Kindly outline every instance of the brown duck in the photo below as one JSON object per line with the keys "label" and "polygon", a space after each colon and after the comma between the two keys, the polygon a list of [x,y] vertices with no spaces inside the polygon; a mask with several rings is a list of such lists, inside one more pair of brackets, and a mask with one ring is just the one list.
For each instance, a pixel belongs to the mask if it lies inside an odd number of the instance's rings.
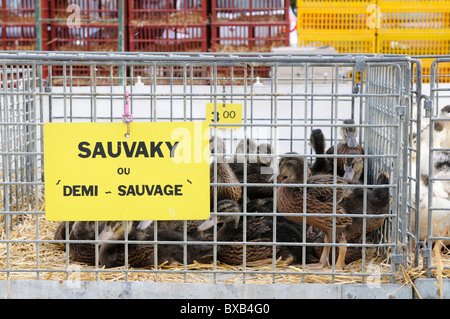
{"label": "brown duck", "polygon": [[[363,204],[364,190],[358,187],[350,181],[336,176],[336,187],[317,187],[307,186],[306,197],[306,218],[293,216],[286,216],[286,218],[299,222],[305,221],[309,225],[319,229],[325,234],[324,243],[331,243],[333,228],[336,228],[336,238],[340,244],[345,244],[338,247],[339,253],[335,268],[341,271],[345,266],[345,258],[347,249],[345,245],[348,239],[358,238],[363,232],[363,222],[361,217],[338,216],[342,214],[363,214]],[[277,190],[277,207],[280,213],[303,213],[304,187],[284,187],[280,186]],[[284,157],[279,164],[279,174],[286,177],[281,184],[298,184],[303,183],[304,159],[300,157]],[[367,191],[367,214],[387,214],[389,205],[389,189],[385,187]],[[330,175],[317,175],[307,177],[307,184],[334,184],[334,177]],[[372,231],[381,225],[385,218],[386,217],[368,218],[366,223],[366,232]],[[331,246],[324,246],[318,267],[322,268],[326,266],[330,266],[329,257]],[[377,184],[386,184],[390,181],[385,173],[380,173],[377,180]],[[335,209],[336,214],[334,227],[332,216],[314,216],[314,214],[333,214]],[[333,196],[334,188],[336,193],[336,207],[333,207]],[[339,187],[352,184],[356,187]]]}
{"label": "brown duck", "polygon": [[[213,161],[210,165],[210,183],[215,183],[215,168],[217,167],[216,173],[217,183],[226,184],[240,184],[229,164],[226,162],[225,155],[215,155]],[[227,199],[238,201],[242,195],[242,187],[239,185],[225,186],[227,185],[217,185],[217,202]],[[212,137],[210,140],[210,150],[212,154],[225,153],[225,144],[221,138],[216,138]],[[215,200],[215,186],[210,186],[210,208],[213,209]],[[213,140],[217,139],[217,141]]]}
{"label": "brown duck", "polygon": [[[74,221],[71,221],[69,222],[64,221],[59,223],[56,230],[55,229],[54,240],[57,241],[65,240],[68,236],[69,235],[74,223]],[[68,225],[68,229],[66,234],[66,229],[67,229],[66,225]],[[60,245],[63,247],[65,247],[65,245]]]}
{"label": "brown duck", "polygon": [[[273,218],[266,216],[248,216],[246,223],[246,242],[267,242],[267,245],[262,244],[256,245],[247,244],[245,249],[246,263],[249,266],[257,266],[267,264],[273,262],[274,252],[277,258],[280,258],[289,264],[293,262],[302,260],[302,246],[283,246],[277,245],[274,250],[273,245],[269,244],[273,241]],[[217,223],[223,223],[217,232],[217,241],[222,242],[242,242],[244,237],[244,232],[243,227],[244,223],[239,214],[232,214],[234,215],[217,216]],[[276,242],[302,242],[302,233],[300,227],[280,216],[276,223],[277,231]],[[244,258],[244,246],[239,244],[231,245],[224,245],[218,245],[217,252],[217,259],[222,262],[231,265],[242,265]],[[231,213],[238,213],[242,212],[240,205],[233,201],[225,200],[218,203],[218,212]],[[210,228],[214,225],[214,216],[198,227],[200,231]]]}
{"label": "brown duck", "polygon": [[[74,261],[84,263],[90,265],[95,265],[96,244],[91,242],[92,243],[71,243],[68,247],[70,258]],[[69,222],[69,240],[87,240],[91,241],[95,240],[96,221],[79,221],[73,222]],[[55,232],[54,239],[57,240],[64,240],[66,237],[66,222],[61,222]],[[98,234],[101,232],[104,226],[104,222],[98,222]]]}
{"label": "brown duck", "polygon": [[[138,228],[140,223],[115,221],[108,224],[110,231],[101,234],[98,239],[105,240],[124,240],[126,232],[128,235],[128,262],[131,267],[140,268],[152,268],[155,264],[155,245],[152,243],[139,243],[139,241],[166,241],[171,242],[184,241],[184,234],[174,230],[173,226],[177,224],[176,222],[171,225],[162,223],[161,228],[156,230],[156,237],[154,227],[148,227],[144,229]],[[100,246],[99,257],[100,264],[108,268],[125,265],[125,244],[113,243],[107,243]],[[168,243],[166,244],[158,244],[157,249],[157,266],[165,263],[172,264],[179,263],[183,263],[185,259],[183,245]],[[186,262],[189,264],[196,260],[200,262],[205,255],[209,255],[212,250],[212,245],[187,245],[187,249]],[[188,234],[187,240],[193,240]]]}
{"label": "brown duck", "polygon": [[[343,120],[344,126],[341,128],[340,133],[343,140],[338,143],[336,151],[337,155],[345,155],[350,153],[348,152],[355,152],[352,154],[356,154],[363,155],[365,150],[358,144],[356,139],[358,131],[356,127],[349,127],[344,125],[351,125],[356,123],[351,119]],[[345,168],[346,158],[337,156],[337,175],[341,177],[345,176]],[[333,155],[334,153],[334,146],[331,146],[326,152],[326,154]],[[334,158],[328,158],[330,163],[331,167],[334,167]]]}
{"label": "brown duck", "polygon": [[[344,168],[345,172],[343,176],[341,176],[345,179],[357,181],[363,181],[364,177],[362,174],[363,174],[364,162],[363,158],[359,157],[346,157],[345,160]],[[347,153],[347,155],[358,155],[360,154],[356,151],[352,150]]]}

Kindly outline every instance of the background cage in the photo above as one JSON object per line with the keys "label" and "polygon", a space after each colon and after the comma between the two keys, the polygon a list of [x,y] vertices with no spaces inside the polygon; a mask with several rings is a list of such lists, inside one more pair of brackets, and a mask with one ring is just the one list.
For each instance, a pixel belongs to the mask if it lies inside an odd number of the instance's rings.
{"label": "background cage", "polygon": [[[342,283],[385,284],[405,281],[400,268],[407,269],[411,262],[410,240],[412,236],[410,213],[415,203],[410,191],[410,180],[417,177],[409,171],[408,160],[413,149],[411,137],[414,103],[422,104],[421,72],[413,73],[413,68],[421,69],[420,61],[406,56],[348,55],[325,55],[320,57],[304,55],[249,55],[193,54],[71,53],[30,52],[26,54],[2,53],[2,61],[1,164],[2,223],[1,244],[2,248],[0,277],[11,281],[20,279],[102,281],[106,280],[159,282],[172,281],[194,283],[269,283],[274,284],[297,283]],[[216,255],[210,265],[184,263],[177,267],[159,267],[156,258],[154,267],[143,269],[129,267],[103,268],[96,257],[95,265],[88,266],[73,261],[69,256],[70,248],[76,241],[52,239],[58,223],[45,220],[44,159],[42,133],[44,122],[113,122],[121,120],[126,89],[130,91],[131,110],[134,121],[184,121],[205,120],[205,103],[240,103],[243,107],[243,123],[241,128],[223,130],[220,123],[211,125],[211,134],[225,139],[227,156],[233,155],[239,140],[250,138],[258,143],[269,142],[275,147],[274,159],[282,158],[286,152],[296,151],[312,163],[316,156],[308,144],[311,128],[321,128],[326,136],[327,147],[338,143],[343,119],[353,118],[359,130],[359,141],[367,152],[362,156],[367,168],[363,188],[372,189],[377,173],[388,171],[390,202],[383,227],[364,237],[362,243],[349,243],[348,247],[359,247],[363,251],[360,263],[354,263],[350,271],[338,272],[334,268],[329,272],[305,271],[306,261],[304,257],[298,264],[287,266],[276,261],[263,268],[255,268],[245,264],[229,267],[218,261]],[[87,86],[75,86],[78,77],[69,71],[76,66],[86,67]],[[439,86],[430,97],[433,102],[449,89]],[[54,67],[66,69],[60,78],[54,78],[48,70]],[[96,71],[100,69],[115,70],[98,82]],[[270,68],[270,74],[258,78],[254,70],[261,67]],[[304,248],[323,244],[299,242],[287,244]],[[98,247],[102,241],[98,239],[99,228],[93,240],[85,241]],[[142,67],[150,69],[144,82],[140,79]],[[337,255],[339,244],[331,243],[333,257]],[[186,249],[193,243],[186,240],[177,243]],[[256,214],[243,208],[244,219]],[[207,68],[208,74],[192,72],[197,68]],[[225,243],[213,240],[214,251]],[[274,241],[258,244],[276,248]],[[236,78],[234,68],[240,68],[244,71]],[[278,219],[283,214],[272,212],[268,215]],[[302,75],[293,80],[294,68]],[[243,183],[244,194],[252,184]],[[218,216],[215,205],[210,215]],[[415,250],[417,259],[422,257],[421,251]],[[426,265],[430,270],[428,276],[434,275],[431,265]],[[444,66],[447,60],[443,60],[435,64]],[[223,185],[212,182],[213,189]],[[244,239],[239,245],[250,246]],[[167,244],[152,241],[148,244]],[[124,240],[130,246],[133,240]]]}

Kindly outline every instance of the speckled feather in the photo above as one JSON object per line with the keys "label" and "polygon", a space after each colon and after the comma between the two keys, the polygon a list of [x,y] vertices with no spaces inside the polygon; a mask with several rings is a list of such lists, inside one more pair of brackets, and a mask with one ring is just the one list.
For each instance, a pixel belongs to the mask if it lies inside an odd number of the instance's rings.
{"label": "speckled feather", "polygon": [[[306,212],[311,215],[316,214],[333,214],[333,187],[313,187],[308,184],[306,195]],[[280,213],[303,213],[303,187],[286,187],[280,186],[277,190],[277,207]],[[333,217],[322,216],[314,217],[306,216],[306,223],[322,230],[330,230],[333,226]],[[339,205],[343,198],[350,196],[352,192],[352,188],[343,188],[336,186],[336,214],[342,214],[346,213],[345,209]],[[333,176],[329,175],[316,175],[309,178],[308,182],[311,184],[334,184]],[[342,228],[352,223],[352,217],[336,217],[336,228]],[[298,222],[303,222],[303,216],[284,216],[289,219]],[[341,178],[337,177],[335,183],[347,185],[349,182]],[[287,183],[286,179],[283,183]]]}
{"label": "speckled feather", "polygon": [[[337,153],[338,155],[347,154],[352,151],[354,151],[362,155],[364,154],[364,149],[358,144],[355,148],[351,148],[345,143],[342,142],[338,143]],[[337,164],[337,175],[342,177],[345,173],[345,166],[346,158],[336,156],[338,157],[336,158]],[[331,146],[326,152],[327,155],[333,155],[334,153],[334,146]],[[332,168],[334,167],[334,158],[328,158],[329,163]]]}
{"label": "speckled feather", "polygon": [[[242,186],[217,186],[217,202],[226,199],[237,201],[241,198],[242,192]],[[217,183],[240,183],[227,163],[217,163]],[[210,198],[211,208],[214,204],[214,188],[212,185],[210,188]],[[210,182],[213,183],[214,181],[214,162],[210,166]]]}
{"label": "speckled feather", "polygon": [[[72,260],[90,265],[95,265],[95,251],[96,249],[95,244],[89,243],[71,243],[69,247],[69,255]],[[70,232],[69,239],[72,240],[95,240],[95,222],[85,222],[83,221],[74,223]],[[99,232],[100,232],[104,225],[104,222],[98,222]]]}

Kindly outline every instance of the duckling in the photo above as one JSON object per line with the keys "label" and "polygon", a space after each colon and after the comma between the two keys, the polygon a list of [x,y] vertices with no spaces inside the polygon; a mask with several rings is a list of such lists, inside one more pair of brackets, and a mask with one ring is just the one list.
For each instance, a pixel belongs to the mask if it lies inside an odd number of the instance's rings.
{"label": "duckling", "polygon": [[[142,268],[146,268],[153,267],[155,261],[154,257],[155,245],[150,243],[139,243],[139,241],[184,241],[184,235],[180,232],[171,230],[172,224],[167,228],[163,226],[163,229],[157,231],[155,236],[154,227],[149,227],[142,229],[138,228],[136,222],[126,224],[120,220],[109,224],[111,232],[103,233],[98,237],[104,240],[123,240],[125,232],[128,231],[128,240],[135,241],[128,243],[128,262],[131,267]],[[106,244],[101,245],[99,253],[99,260],[101,264],[108,268],[112,267],[123,266],[125,261],[125,244]],[[184,259],[184,247],[180,244],[158,244],[157,249],[158,254],[157,259],[159,264],[164,263],[174,264],[175,263],[183,263]],[[212,250],[212,245],[193,245],[187,244],[187,263],[192,263],[194,260],[201,261],[204,256],[210,254]],[[188,234],[187,240],[192,240]]]}
{"label": "duckling", "polygon": [[[324,135],[321,129],[315,129],[311,131],[310,140],[310,144],[314,150],[316,154],[325,154],[325,149],[326,143]],[[313,175],[324,174],[330,174],[334,171],[332,165],[328,159],[320,157],[316,157],[314,162],[311,167],[311,172]]]}
{"label": "duckling", "polygon": [[[273,174],[273,170],[270,166],[271,161],[270,157],[258,155],[256,163],[249,160],[245,163],[238,162],[230,163],[230,167],[234,172],[236,177],[240,183],[244,183],[244,181],[249,184],[262,184],[269,183],[270,178]],[[249,186],[247,188],[247,199],[251,200],[257,198],[263,198],[273,196],[273,187],[269,186]],[[259,144],[256,150],[262,154],[269,154],[272,149],[269,143]],[[254,142],[249,142],[249,145],[253,145]],[[245,169],[246,171],[246,181],[245,178]],[[244,202],[243,197],[241,202]]]}
{"label": "duckling", "polygon": [[[277,234],[277,242],[302,242],[303,238],[302,235],[302,229],[297,222],[290,220],[283,216],[279,216],[277,219],[277,228],[282,230],[283,234]],[[268,198],[261,198],[250,201],[247,205],[247,212],[265,212],[267,213],[274,212],[273,197]],[[306,246],[306,263],[315,263],[319,261],[321,251],[317,254],[316,247]],[[318,229],[308,226],[306,233],[306,242],[315,242],[320,238],[319,234],[323,234]],[[294,259],[293,263],[302,263],[301,257],[303,254],[302,246],[289,246],[289,251],[293,253]],[[279,223],[284,225],[280,228]]]}
{"label": "duckling", "polygon": [[[161,230],[178,232],[184,235],[185,221],[186,223],[186,232],[192,240],[207,240],[212,239],[213,235],[213,231],[198,232],[197,229],[199,225],[204,221],[202,220],[185,220],[187,221],[179,220],[161,220],[157,222],[157,227],[158,231],[162,231]],[[144,230],[151,226],[154,222],[152,219],[147,221],[140,221],[136,226],[137,229]]]}
{"label": "duckling", "polygon": [[[94,243],[71,243],[69,247],[69,255],[72,260],[90,265],[95,265],[95,252],[96,248]],[[72,226],[69,237],[70,240],[94,240],[97,223],[93,221],[75,221]],[[99,232],[104,226],[105,222],[98,222],[98,226]]]}
{"label": "duckling", "polygon": [[[256,156],[252,155],[257,153],[257,146],[256,142],[252,139],[251,138],[247,138],[245,142],[244,140],[239,141],[236,147],[234,158],[234,163],[244,163],[245,161],[253,163],[257,162],[256,161]],[[244,143],[246,143],[246,154],[248,155],[241,155],[239,154],[244,154],[245,149],[244,148]]]}
{"label": "duckling", "polygon": [[[363,214],[363,204],[364,190],[352,182],[336,176],[336,187],[307,187],[306,213],[311,216],[306,217],[307,224],[321,230],[325,235],[324,240],[325,244],[331,242],[333,228],[335,227],[337,240],[341,244],[345,244],[349,238],[355,238],[362,234],[362,217],[338,216],[342,214]],[[277,191],[277,208],[280,213],[303,213],[303,187],[280,187]],[[283,157],[279,164],[279,174],[287,177],[282,180],[282,184],[297,184],[303,183],[304,175],[304,157]],[[389,200],[388,187],[367,190],[367,214],[386,214],[388,210]],[[307,184],[334,184],[334,175],[316,175],[308,176]],[[366,232],[370,232],[380,226],[386,217],[367,218],[366,225]],[[342,270],[345,266],[346,246],[339,246],[338,260],[336,264],[336,270]],[[330,265],[328,260],[331,246],[325,246],[322,253],[318,267],[323,268]],[[378,177],[377,182],[384,185],[389,180],[387,174],[383,173]],[[334,227],[332,217],[325,216],[321,217],[314,217],[314,214],[333,214],[335,208],[336,215]],[[286,216],[286,218],[299,222],[303,222],[303,216]],[[333,194],[335,188],[336,207],[333,207]],[[339,187],[339,185],[353,185],[356,187]]]}
{"label": "duckling", "polygon": [[[338,155],[347,154],[351,151],[357,152],[356,154],[364,155],[364,149],[358,144],[356,139],[358,131],[356,127],[343,126],[340,131],[343,141],[338,143],[336,152]],[[346,158],[339,157],[335,160],[337,160],[337,175],[341,177],[345,175],[345,162]],[[326,154],[334,155],[334,147],[333,145],[326,151]],[[343,121],[344,124],[355,124],[354,120],[348,119]],[[331,167],[334,167],[334,158],[328,158],[330,163]]]}
{"label": "duckling", "polygon": [[221,154],[225,153],[226,149],[224,140],[221,137],[217,136],[211,136],[210,139],[209,143],[210,153],[213,154]]}
{"label": "duckling", "polygon": [[[344,179],[358,181],[363,181],[363,174],[362,176],[364,166],[364,162],[363,158],[359,157],[347,157],[346,159],[345,157],[345,162],[344,166],[345,168],[345,172],[343,176],[342,176]],[[346,154],[350,155],[358,155],[360,154],[356,151],[351,150]]]}
{"label": "duckling", "polygon": [[[272,157],[264,155],[273,154],[273,149],[270,143],[261,143],[257,146],[256,153],[258,154],[257,159],[258,164],[262,166],[270,167],[272,163]],[[270,174],[270,172],[267,173]]]}
{"label": "duckling", "polygon": [[[273,218],[265,216],[248,216],[246,223],[247,227],[246,232],[246,242],[273,242]],[[230,241],[239,242],[243,241],[244,232],[243,229],[243,221],[239,214],[235,214],[224,216],[217,216],[217,223],[224,223],[217,231],[217,241]],[[273,258],[274,253],[272,245],[246,245],[246,262],[248,266],[258,266],[273,262]],[[280,216],[276,222],[277,231],[276,242],[298,242],[302,240],[302,236],[301,229],[291,222]],[[217,258],[222,262],[232,265],[238,265],[243,263],[244,249],[242,245],[219,245],[217,251]],[[281,246],[277,245],[275,249],[276,256],[289,264],[295,261],[301,261],[302,253],[302,246]],[[225,200],[218,203],[218,212],[238,213],[242,211],[240,205],[235,201]],[[214,226],[214,217],[212,217],[199,226],[199,232]]]}
{"label": "duckling", "polygon": [[[65,221],[63,221],[59,223],[56,230],[55,231],[54,236],[54,240],[56,241],[65,240],[66,238],[66,226],[67,222]],[[73,226],[74,222],[75,221],[70,221],[69,223],[68,221],[69,228],[67,234],[70,234],[70,232]],[[62,247],[65,247],[65,245],[62,245]]]}
{"label": "duckling", "polygon": [[[239,180],[237,179],[235,174],[228,163],[226,163],[224,155],[216,155],[213,161],[210,165],[210,182],[213,183],[215,182],[215,176],[214,172],[217,165],[216,175],[217,173],[217,183],[226,183],[239,184]],[[241,198],[242,194],[242,187],[238,185],[229,186],[221,185],[217,185],[217,201],[225,199],[229,199],[237,201]],[[210,140],[210,149],[212,153],[218,152],[225,153],[225,146],[220,138],[217,139],[217,142],[214,142],[214,136]],[[215,197],[214,186],[210,186],[210,207],[212,211],[214,205]],[[217,144],[217,151],[215,148],[214,144]]]}

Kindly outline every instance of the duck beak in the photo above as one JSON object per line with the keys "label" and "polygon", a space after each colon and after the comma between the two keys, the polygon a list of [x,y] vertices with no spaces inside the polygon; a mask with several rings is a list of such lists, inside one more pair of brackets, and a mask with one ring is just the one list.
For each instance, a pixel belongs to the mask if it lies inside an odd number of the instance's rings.
{"label": "duck beak", "polygon": [[213,227],[214,223],[214,218],[212,215],[209,219],[205,220],[202,224],[198,226],[197,230],[200,231],[204,231],[212,227]]}
{"label": "duck beak", "polygon": [[270,182],[268,183],[273,183],[274,180],[278,177],[278,173],[274,173],[270,178],[268,181]]}
{"label": "duck beak", "polygon": [[111,227],[109,225],[105,227],[99,235],[98,238],[100,240],[109,240],[114,239],[114,233]]}
{"label": "duck beak", "polygon": [[353,148],[355,148],[357,145],[356,140],[354,134],[354,132],[348,132],[347,143],[348,147]]}
{"label": "duck beak", "polygon": [[353,180],[355,172],[354,171],[352,167],[346,165],[345,168],[345,173],[343,177],[344,179]]}
{"label": "duck beak", "polygon": [[143,220],[145,221],[141,221],[137,226],[137,229],[143,230],[149,227],[153,222],[153,220]]}

